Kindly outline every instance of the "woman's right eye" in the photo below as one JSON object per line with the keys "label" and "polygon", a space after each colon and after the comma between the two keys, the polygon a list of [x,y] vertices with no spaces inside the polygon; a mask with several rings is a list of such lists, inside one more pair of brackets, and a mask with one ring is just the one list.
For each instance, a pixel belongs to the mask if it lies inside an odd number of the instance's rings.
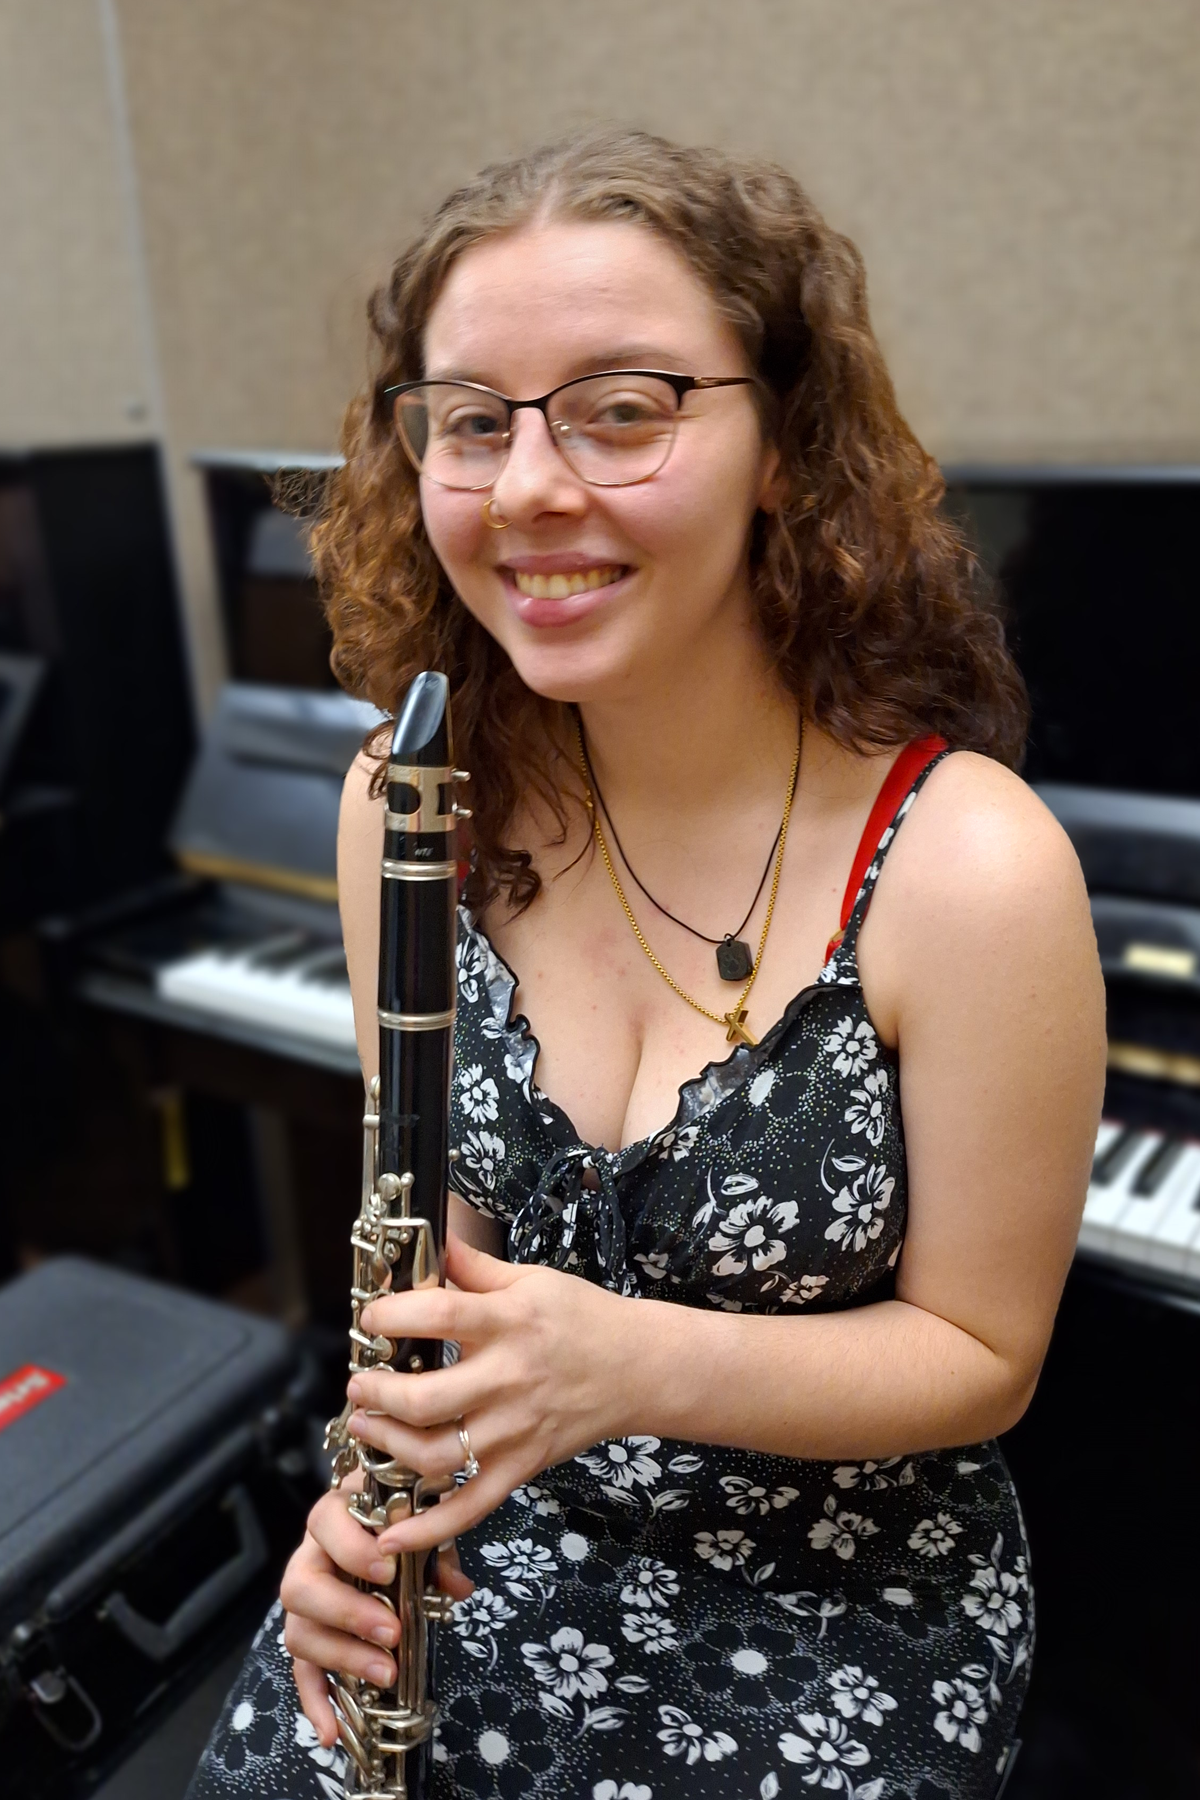
{"label": "woman's right eye", "polygon": [[439,435],[469,440],[495,437],[504,431],[503,423],[496,415],[481,411],[465,411],[452,414],[439,425]]}

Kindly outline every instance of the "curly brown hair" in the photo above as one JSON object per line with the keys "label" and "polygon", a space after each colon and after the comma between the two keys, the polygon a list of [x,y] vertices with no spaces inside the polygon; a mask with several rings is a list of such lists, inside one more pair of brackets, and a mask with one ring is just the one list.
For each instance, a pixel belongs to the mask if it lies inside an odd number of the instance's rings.
{"label": "curly brown hair", "polygon": [[369,302],[375,376],[348,408],[343,427],[344,465],[333,478],[312,536],[316,566],[334,636],[333,666],[342,684],[389,712],[415,673],[433,666],[449,675],[459,760],[474,770],[473,866],[465,898],[479,909],[501,894],[516,908],[528,906],[541,885],[528,852],[505,841],[521,796],[541,796],[565,833],[573,775],[563,755],[564,708],[529,691],[506,654],[455,596],[423,529],[417,477],[397,438],[383,388],[422,376],[425,326],[452,264],[472,245],[541,218],[635,222],[671,243],[710,290],[764,385],[764,429],[780,452],[783,496],[777,511],[756,516],[749,551],[753,602],[770,656],[805,717],[849,750],[881,749],[934,733],[1015,766],[1023,748],[1028,705],[996,608],[962,536],[943,512],[941,473],[903,420],[869,319],[863,263],[853,243],[827,225],[796,180],[777,165],[674,144],[637,130],[609,128],[574,136],[483,171],[444,202]]}

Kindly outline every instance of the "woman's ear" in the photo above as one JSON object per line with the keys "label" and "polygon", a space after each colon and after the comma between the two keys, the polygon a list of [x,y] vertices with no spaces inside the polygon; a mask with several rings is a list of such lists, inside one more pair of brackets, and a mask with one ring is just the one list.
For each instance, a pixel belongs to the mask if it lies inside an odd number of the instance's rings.
{"label": "woman's ear", "polygon": [[777,447],[769,442],[764,445],[760,483],[757,502],[759,510],[768,513],[773,513],[778,510],[784,498],[785,484],[782,471],[782,457]]}

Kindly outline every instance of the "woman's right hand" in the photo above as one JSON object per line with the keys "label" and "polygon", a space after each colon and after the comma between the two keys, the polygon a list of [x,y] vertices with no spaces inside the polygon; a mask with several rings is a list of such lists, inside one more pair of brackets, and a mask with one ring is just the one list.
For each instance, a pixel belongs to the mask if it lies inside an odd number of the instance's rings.
{"label": "woman's right hand", "polygon": [[[281,1585],[281,1599],[286,1612],[284,1643],[293,1658],[294,1674],[301,1705],[323,1746],[330,1747],[338,1741],[337,1719],[331,1702],[326,1670],[336,1670],[386,1688],[396,1674],[393,1652],[400,1632],[394,1613],[381,1601],[353,1586],[344,1576],[357,1576],[379,1587],[389,1584],[395,1576],[395,1558],[379,1556],[375,1534],[355,1521],[348,1512],[352,1491],[345,1487],[325,1493],[309,1514],[305,1539],[289,1561]],[[467,1597],[474,1585],[462,1572],[454,1548],[439,1553],[438,1586],[456,1600]]]}

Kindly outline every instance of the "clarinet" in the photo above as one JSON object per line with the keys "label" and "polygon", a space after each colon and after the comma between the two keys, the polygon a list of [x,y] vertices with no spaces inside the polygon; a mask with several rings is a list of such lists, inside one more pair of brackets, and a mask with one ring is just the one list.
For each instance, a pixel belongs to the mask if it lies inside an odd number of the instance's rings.
{"label": "clarinet", "polygon": [[[439,1285],[444,1279],[449,1100],[456,983],[457,820],[470,814],[455,802],[455,786],[469,777],[453,765],[447,678],[428,671],[415,678],[398,712],[387,774],[378,993],[379,1075],[371,1084],[365,1119],[361,1210],[354,1228],[350,1372],[386,1368],[417,1372],[442,1367],[441,1340],[394,1340],[362,1331],[362,1310],[383,1295]],[[400,1623],[396,1682],[385,1691],[350,1675],[332,1677],[341,1737],[348,1756],[346,1795],[362,1800],[419,1800],[427,1789],[437,1711],[434,1696],[436,1626],[449,1618],[451,1600],[436,1588],[437,1551],[398,1554],[391,1586],[355,1583],[391,1607]],[[335,1451],[332,1486],[361,1471],[361,1490],[350,1500],[350,1515],[377,1533],[430,1506],[455,1485],[453,1477],[425,1478],[349,1435],[350,1403],[327,1430],[326,1447]]]}

